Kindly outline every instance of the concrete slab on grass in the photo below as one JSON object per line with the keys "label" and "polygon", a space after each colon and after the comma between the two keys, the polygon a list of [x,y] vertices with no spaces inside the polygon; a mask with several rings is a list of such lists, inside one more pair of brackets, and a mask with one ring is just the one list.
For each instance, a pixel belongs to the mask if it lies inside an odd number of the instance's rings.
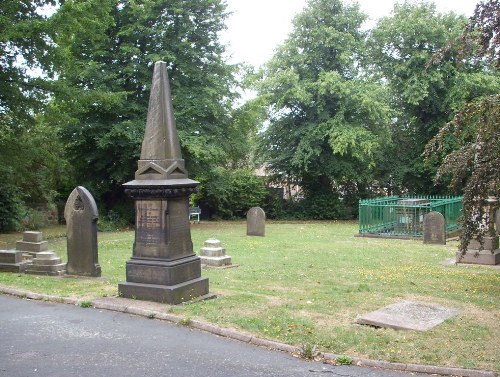
{"label": "concrete slab on grass", "polygon": [[397,329],[410,330],[425,331],[429,330],[450,318],[458,314],[458,310],[428,303],[423,303],[408,301],[403,301],[398,303],[390,305],[375,311],[361,316],[357,318],[356,323],[360,324]]}

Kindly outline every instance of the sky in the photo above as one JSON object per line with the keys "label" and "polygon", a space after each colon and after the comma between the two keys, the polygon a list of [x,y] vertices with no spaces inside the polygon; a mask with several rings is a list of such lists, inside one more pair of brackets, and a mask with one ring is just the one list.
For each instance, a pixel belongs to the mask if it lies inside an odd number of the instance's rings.
{"label": "sky", "polygon": [[[306,4],[306,0],[226,0],[228,7],[228,11],[233,12],[226,22],[228,28],[221,36],[221,41],[227,45],[228,52],[231,56],[229,62],[234,63],[246,62],[257,67],[263,64],[272,57],[274,49],[279,45],[283,43],[287,36],[292,30],[292,18],[303,9]],[[361,8],[369,17],[369,23],[373,26],[378,18],[390,15],[396,0],[357,0]],[[433,0],[439,12],[447,12],[451,11],[470,17],[478,0]]]}

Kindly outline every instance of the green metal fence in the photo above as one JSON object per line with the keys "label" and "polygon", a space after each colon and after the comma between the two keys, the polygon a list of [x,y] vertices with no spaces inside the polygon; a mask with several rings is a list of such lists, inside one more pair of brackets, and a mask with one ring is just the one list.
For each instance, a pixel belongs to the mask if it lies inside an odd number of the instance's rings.
{"label": "green metal fence", "polygon": [[433,211],[440,212],[445,217],[447,232],[450,232],[459,229],[458,219],[462,213],[462,202],[463,196],[446,197],[440,196],[392,196],[372,199],[360,200],[359,205],[359,231],[360,235],[370,235],[408,237],[423,237],[423,219],[426,213]]}

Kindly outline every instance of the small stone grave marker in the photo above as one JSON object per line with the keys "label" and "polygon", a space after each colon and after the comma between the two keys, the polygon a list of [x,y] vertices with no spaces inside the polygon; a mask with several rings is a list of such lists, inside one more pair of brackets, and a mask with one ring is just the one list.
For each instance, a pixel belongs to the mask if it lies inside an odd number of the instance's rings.
{"label": "small stone grave marker", "polygon": [[259,207],[251,207],[247,213],[247,236],[265,236],[265,223],[266,217],[265,213],[263,209]]}
{"label": "small stone grave marker", "polygon": [[428,213],[424,216],[423,223],[423,244],[439,244],[446,245],[446,224],[444,216],[441,213],[434,211]]}
{"label": "small stone grave marker", "polygon": [[62,263],[61,258],[57,257],[56,253],[51,250],[49,251],[44,251],[37,254],[33,259],[31,264],[27,265],[25,272],[26,274],[47,275],[52,276],[56,276],[63,275],[65,272],[66,264]]}
{"label": "small stone grave marker", "polygon": [[101,276],[101,268],[98,262],[97,227],[98,213],[96,204],[90,192],[82,186],[77,186],[69,196],[65,206],[64,215],[67,226],[67,250],[68,256],[67,273],[71,275],[89,276],[96,277]]}
{"label": "small stone grave marker", "polygon": [[356,323],[361,324],[388,328],[408,330],[427,331],[440,324],[446,320],[458,314],[458,310],[427,303],[421,303],[409,301],[403,301],[398,303],[390,305],[375,311],[361,316],[357,318]]}
{"label": "small stone grave marker", "polygon": [[38,253],[48,250],[48,241],[43,241],[42,232],[36,231],[24,231],[23,234],[23,241],[16,241],[16,250],[23,252],[23,254],[33,257]]}
{"label": "small stone grave marker", "polygon": [[201,263],[207,266],[214,267],[228,266],[232,265],[230,256],[226,255],[225,250],[221,245],[220,241],[216,239],[210,239],[204,242],[204,246],[200,249],[200,253]]}

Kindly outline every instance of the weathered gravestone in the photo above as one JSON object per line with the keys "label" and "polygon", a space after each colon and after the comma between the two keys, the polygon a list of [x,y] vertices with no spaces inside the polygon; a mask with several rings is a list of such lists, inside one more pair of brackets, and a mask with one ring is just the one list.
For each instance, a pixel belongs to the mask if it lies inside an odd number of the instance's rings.
{"label": "weathered gravestone", "polygon": [[221,242],[216,239],[210,239],[204,242],[204,246],[200,249],[200,253],[201,263],[207,266],[219,267],[224,266],[231,266],[231,256],[227,255],[225,249],[221,247]]}
{"label": "weathered gravestone", "polygon": [[71,275],[75,275],[97,277],[101,276],[101,267],[98,262],[97,226],[98,212],[96,204],[90,192],[80,185],[71,192],[66,203],[64,214],[67,226],[67,250],[68,256],[67,273]]}
{"label": "weathered gravestone", "polygon": [[175,304],[208,294],[208,278],[201,277],[201,260],[193,251],[189,221],[189,195],[197,191],[198,182],[189,179],[181,153],[180,144],[177,134],[165,61],[155,63],[144,139],[142,145],[141,154],[134,180],[125,184],[125,192],[134,199],[136,212],[135,239],[132,258],[126,263],[126,282],[118,285],[119,292],[124,297],[141,299]]}
{"label": "weathered gravestone", "polygon": [[259,207],[251,207],[247,213],[247,236],[265,236],[265,223],[266,217],[265,213],[263,209]]}
{"label": "weathered gravestone", "polygon": [[428,213],[424,216],[423,223],[423,244],[439,244],[446,245],[446,222],[444,217],[441,213],[434,211]]}

